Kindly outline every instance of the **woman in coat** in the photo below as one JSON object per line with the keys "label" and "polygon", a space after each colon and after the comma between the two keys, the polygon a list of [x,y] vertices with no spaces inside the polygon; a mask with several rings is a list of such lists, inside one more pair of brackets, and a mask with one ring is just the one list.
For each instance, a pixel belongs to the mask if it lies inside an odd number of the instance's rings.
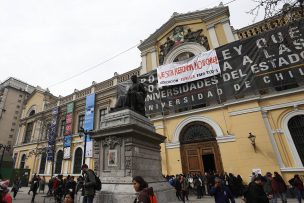
{"label": "woman in coat", "polygon": [[152,196],[154,195],[152,186],[149,188],[147,183],[141,176],[137,176],[133,178],[132,183],[135,191],[138,192],[138,195],[134,201],[134,203],[150,203],[150,196]]}

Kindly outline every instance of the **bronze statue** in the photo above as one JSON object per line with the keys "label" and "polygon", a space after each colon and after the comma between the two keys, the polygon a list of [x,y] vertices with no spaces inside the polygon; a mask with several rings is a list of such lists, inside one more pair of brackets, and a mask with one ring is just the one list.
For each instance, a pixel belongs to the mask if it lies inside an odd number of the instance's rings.
{"label": "bronze statue", "polygon": [[125,106],[129,107],[132,110],[140,114],[145,116],[145,99],[147,95],[147,93],[145,89],[143,84],[138,82],[137,76],[132,74],[131,79],[133,83],[128,90],[126,98],[126,101]]}
{"label": "bronze statue", "polygon": [[126,95],[124,91],[118,91],[118,97],[114,108],[111,108],[111,112],[114,112],[122,110],[128,108],[144,116],[145,116],[145,99],[147,95],[147,93],[142,83],[139,83],[136,75],[132,75],[131,78],[132,83],[133,83],[129,88]]}

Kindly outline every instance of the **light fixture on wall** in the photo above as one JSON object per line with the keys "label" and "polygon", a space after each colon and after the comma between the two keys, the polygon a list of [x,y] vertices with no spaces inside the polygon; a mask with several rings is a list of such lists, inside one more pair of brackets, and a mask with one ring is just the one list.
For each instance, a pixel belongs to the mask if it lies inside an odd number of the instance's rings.
{"label": "light fixture on wall", "polygon": [[255,142],[256,136],[250,132],[248,138],[251,142],[251,143],[255,149],[255,145],[256,143]]}

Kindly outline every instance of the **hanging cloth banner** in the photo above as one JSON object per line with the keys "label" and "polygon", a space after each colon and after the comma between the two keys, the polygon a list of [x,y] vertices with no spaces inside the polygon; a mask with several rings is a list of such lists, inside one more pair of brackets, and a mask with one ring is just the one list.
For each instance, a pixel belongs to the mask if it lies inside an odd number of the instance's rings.
{"label": "hanging cloth banner", "polygon": [[58,107],[54,107],[52,110],[52,118],[51,125],[49,130],[48,139],[47,157],[47,160],[52,161],[54,157],[54,145],[56,144],[57,126],[57,120],[59,109]]}
{"label": "hanging cloth banner", "polygon": [[66,122],[65,131],[64,135],[71,135],[72,133],[72,123],[73,111],[74,103],[69,103],[68,105],[67,103],[67,107]]}
{"label": "hanging cloth banner", "polygon": [[[145,102],[146,115],[172,114],[189,110],[194,109],[202,108],[227,102],[233,102],[239,99],[255,97],[259,97],[265,95],[277,94],[293,88],[303,88],[304,84],[304,20],[299,20],[281,27],[276,28],[249,38],[232,42],[223,46],[216,48],[217,55],[221,70],[221,74],[206,78],[177,85],[171,86],[159,87],[158,74],[156,69],[138,78],[145,86],[147,90],[147,95]],[[124,88],[119,83],[120,89]]]}
{"label": "hanging cloth banner", "polygon": [[218,58],[215,50],[209,50],[211,51],[204,52],[194,57],[189,60],[180,62],[176,62],[164,65],[157,68],[158,85],[159,87],[166,86],[176,85],[185,83],[205,78],[220,74],[221,70],[220,69]]}
{"label": "hanging cloth banner", "polygon": [[64,136],[64,159],[70,159],[71,157],[71,143],[73,138],[72,137],[72,121],[73,113],[74,103],[70,103],[65,107],[67,108],[66,121]]}
{"label": "hanging cloth banner", "polygon": [[72,139],[72,135],[66,135],[68,136],[64,136],[64,157],[62,158],[66,159],[70,159],[71,155],[71,147]]}
{"label": "hanging cloth banner", "polygon": [[[84,129],[85,131],[89,131],[94,129],[94,115],[95,97],[95,93],[88,95],[86,98],[85,118],[84,121]],[[87,142],[86,143],[86,148],[85,157],[93,157],[93,152],[92,148],[93,144],[92,143],[92,139],[87,134],[87,139],[83,141]]]}

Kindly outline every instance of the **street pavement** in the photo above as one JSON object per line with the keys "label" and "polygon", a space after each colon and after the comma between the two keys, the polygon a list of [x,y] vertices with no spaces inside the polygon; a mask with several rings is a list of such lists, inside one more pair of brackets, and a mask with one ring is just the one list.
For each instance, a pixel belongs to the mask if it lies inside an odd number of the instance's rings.
{"label": "street pavement", "polygon": [[[31,201],[31,195],[28,195],[29,187],[22,187],[18,193],[16,199],[13,199],[13,203],[30,203]],[[214,201],[213,197],[210,197],[208,196],[201,199],[196,199],[196,197],[192,196],[191,196],[188,202],[189,203],[214,203]],[[36,194],[35,203],[55,203],[54,199],[51,199],[49,198],[44,201],[44,197],[42,197],[46,194],[40,193]],[[295,203],[298,202],[294,199],[288,199],[288,203]],[[237,198],[236,203],[244,203],[244,201],[240,199],[238,199]],[[172,203],[181,203],[181,201],[177,201],[175,202],[169,202]],[[281,203],[281,201],[278,201],[278,203]],[[77,203],[81,203],[79,202],[74,202]],[[121,202],[123,203],[123,201]],[[11,194],[12,196],[12,193]]]}

